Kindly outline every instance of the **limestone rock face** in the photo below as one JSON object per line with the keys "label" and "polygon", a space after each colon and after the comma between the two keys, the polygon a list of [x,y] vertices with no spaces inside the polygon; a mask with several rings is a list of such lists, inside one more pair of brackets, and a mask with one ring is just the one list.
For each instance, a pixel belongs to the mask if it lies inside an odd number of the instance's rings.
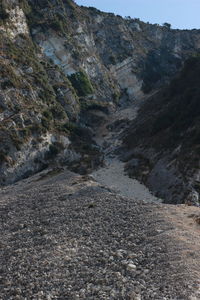
{"label": "limestone rock face", "polygon": [[27,24],[25,15],[23,10],[18,6],[14,7],[14,8],[6,10],[8,14],[9,24],[9,26],[6,26],[6,23],[5,25],[0,27],[1,30],[8,34],[11,39],[14,39],[17,35],[21,34],[25,34],[25,35],[29,34],[29,29]]}
{"label": "limestone rock face", "polygon": [[[189,31],[171,30],[162,26],[147,24],[137,19],[124,19],[113,14],[104,13],[92,8],[79,7],[72,0],[4,0],[0,6],[0,138],[0,170],[2,175],[0,179],[1,184],[14,181],[27,174],[32,173],[61,158],[69,164],[72,160],[77,161],[89,153],[94,161],[85,160],[83,169],[97,164],[99,153],[95,147],[91,148],[92,129],[88,127],[87,120],[80,117],[88,110],[93,108],[108,111],[119,103],[123,105],[141,99],[143,95],[161,86],[168,81],[181,66],[185,59],[200,48],[200,30]],[[62,135],[70,139],[70,145],[66,145]],[[47,136],[55,137],[46,140]]]}
{"label": "limestone rock face", "polygon": [[[200,45],[200,35],[198,30],[190,31],[173,30],[157,25],[146,24],[137,19],[124,19],[113,14],[107,14],[91,8],[78,7],[71,1],[66,2],[62,1],[54,7],[50,6],[46,0],[45,9],[40,9],[40,20],[36,19],[31,29],[33,38],[40,46],[44,54],[52,59],[54,63],[60,66],[66,75],[70,75],[82,69],[84,69],[95,87],[95,91],[98,99],[106,101],[112,101],[113,95],[120,91],[126,92],[128,98],[132,100],[142,96],[143,91],[149,91],[167,81],[182,65],[184,59],[193,52],[199,49]],[[30,5],[41,7],[36,1],[29,0]]]}

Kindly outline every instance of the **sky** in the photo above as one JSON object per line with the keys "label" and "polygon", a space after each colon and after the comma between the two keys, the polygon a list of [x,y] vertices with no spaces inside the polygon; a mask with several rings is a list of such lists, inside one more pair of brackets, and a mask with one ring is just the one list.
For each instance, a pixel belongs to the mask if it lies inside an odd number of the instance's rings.
{"label": "sky", "polygon": [[87,6],[92,6],[97,8],[103,11],[110,12],[123,16],[130,16],[133,18],[139,18],[143,21],[153,23],[163,24],[165,22],[172,24],[172,28],[187,29],[194,29],[192,28],[200,29],[200,0],[75,0],[76,4]]}

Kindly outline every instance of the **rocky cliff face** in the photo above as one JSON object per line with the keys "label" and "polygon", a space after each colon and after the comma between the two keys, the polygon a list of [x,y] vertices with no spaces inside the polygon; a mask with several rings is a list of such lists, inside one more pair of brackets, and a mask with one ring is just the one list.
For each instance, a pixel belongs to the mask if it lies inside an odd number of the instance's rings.
{"label": "rocky cliff face", "polygon": [[100,163],[100,153],[92,139],[92,125],[98,116],[100,123],[101,119],[97,113],[92,119],[93,112],[102,111],[107,114],[117,105],[123,105],[141,99],[144,94],[158,88],[168,81],[181,67],[185,59],[200,48],[200,31],[196,30],[190,31],[171,30],[157,25],[146,24],[136,19],[127,19],[111,14],[103,13],[93,8],[78,7],[72,0],[2,0],[0,6],[0,134],[1,184],[12,182],[37,171],[56,161],[70,165],[81,172],[85,172]]}
{"label": "rocky cliff face", "polygon": [[152,97],[144,104],[139,113],[136,121],[130,127],[124,140],[124,144],[127,150],[123,158],[127,163],[127,170],[130,176],[139,178],[160,196],[170,203],[175,203],[186,202],[192,204],[199,204],[200,183],[199,176],[199,151],[200,147],[199,140],[200,134],[199,127],[200,117],[199,119],[200,107],[199,101],[200,59],[198,55],[187,60],[182,71],[177,77],[172,80],[170,84]]}

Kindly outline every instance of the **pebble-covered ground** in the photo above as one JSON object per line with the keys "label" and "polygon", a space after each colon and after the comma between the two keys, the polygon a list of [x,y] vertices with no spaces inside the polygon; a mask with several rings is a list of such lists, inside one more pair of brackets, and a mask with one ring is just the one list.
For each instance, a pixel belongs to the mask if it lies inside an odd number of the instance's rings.
{"label": "pebble-covered ground", "polygon": [[[162,202],[162,199],[159,199],[152,194],[147,187],[146,187],[137,180],[131,178],[125,173],[124,168],[125,163],[121,162],[115,153],[116,149],[121,145],[122,139],[123,134],[126,129],[127,122],[134,119],[137,115],[138,107],[140,106],[136,105],[124,109],[118,110],[111,115],[107,116],[104,123],[96,131],[95,141],[101,148],[104,155],[104,166],[92,172],[92,176],[100,183],[107,187],[111,187],[114,191],[120,195],[135,199],[136,200],[143,200],[146,202]],[[118,126],[114,123],[117,122]]]}
{"label": "pebble-covered ground", "polygon": [[[90,300],[122,300],[140,300],[153,299],[190,300],[199,299],[198,290],[200,251],[200,245],[198,236],[200,229],[191,216],[194,208],[166,206],[162,204],[139,202],[131,198],[126,198],[118,195],[101,186],[89,177],[80,176],[69,172],[46,171],[12,186],[7,187],[0,190],[1,237],[0,242],[0,299],[4,300],[19,299],[27,300],[34,299],[48,300],[52,299],[67,300],[83,299]],[[191,232],[197,235],[196,241]],[[196,207],[195,213],[199,212]]]}
{"label": "pebble-covered ground", "polygon": [[140,201],[141,199],[146,202],[162,202],[162,200],[158,198],[151,194],[147,187],[146,187],[137,180],[135,179],[130,178],[129,176],[125,174],[124,169],[124,163],[120,161],[116,158],[111,158],[113,159],[107,159],[105,162],[105,166],[93,172],[92,175],[96,180],[105,186],[110,187],[119,194],[126,197],[133,198]]}

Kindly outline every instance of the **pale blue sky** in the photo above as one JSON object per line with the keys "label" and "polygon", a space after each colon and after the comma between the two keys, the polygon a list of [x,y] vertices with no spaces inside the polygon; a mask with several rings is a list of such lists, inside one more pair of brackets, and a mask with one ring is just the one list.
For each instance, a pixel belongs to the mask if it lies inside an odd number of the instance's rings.
{"label": "pale blue sky", "polygon": [[173,28],[188,29],[197,28],[195,29],[200,29],[200,0],[75,0],[76,4],[87,6],[92,6],[97,8],[103,11],[112,12],[119,15],[124,16],[130,16],[133,18],[139,18],[143,21],[161,24],[165,22],[171,23]]}

